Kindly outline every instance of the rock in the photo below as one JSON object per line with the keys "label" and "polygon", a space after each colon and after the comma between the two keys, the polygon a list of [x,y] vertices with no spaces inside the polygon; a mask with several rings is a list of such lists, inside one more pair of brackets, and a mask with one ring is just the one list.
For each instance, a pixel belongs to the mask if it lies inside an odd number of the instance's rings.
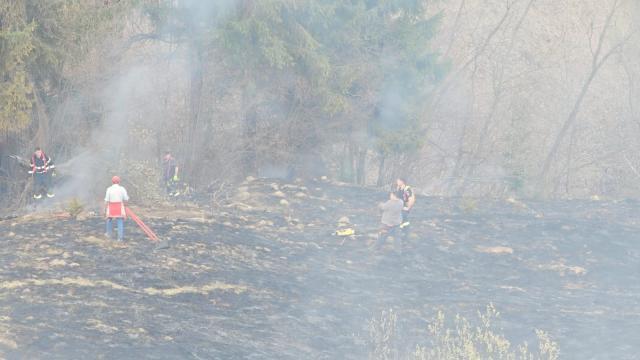
{"label": "rock", "polygon": [[279,203],[281,204],[279,205],[288,206],[289,206],[289,202],[285,199],[281,199]]}
{"label": "rock", "polygon": [[476,251],[484,253],[495,254],[511,254],[513,253],[513,249],[509,247],[500,246],[490,247],[480,246],[476,246]]}
{"label": "rock", "polygon": [[243,201],[247,200],[251,198],[251,194],[250,193],[245,191],[246,192],[240,192],[236,194],[235,199],[239,201]]}
{"label": "rock", "polygon": [[570,266],[560,262],[554,262],[554,263],[538,266],[542,269],[555,271],[559,273],[564,276],[568,273],[575,275],[581,276],[587,274],[587,269],[579,266]]}
{"label": "rock", "polygon": [[270,227],[274,225],[274,223],[273,221],[265,220],[261,220],[256,224],[260,227]]}
{"label": "rock", "polygon": [[295,197],[300,198],[305,198],[308,196],[305,193],[301,192],[297,192],[295,195]]}
{"label": "rock", "polygon": [[256,178],[252,176],[247,176],[245,179],[246,182],[252,182],[256,180]]}
{"label": "rock", "polygon": [[338,223],[341,224],[349,224],[351,223],[349,218],[347,216],[343,216],[339,218]]}
{"label": "rock", "polygon": [[277,191],[272,194],[272,195],[277,197],[281,197],[283,198],[287,196],[281,191]]}
{"label": "rock", "polygon": [[66,261],[59,259],[55,259],[50,262],[49,263],[50,266],[65,266],[67,264]]}
{"label": "rock", "polygon": [[587,271],[585,268],[578,266],[571,266],[567,267],[567,270],[575,274],[576,275],[583,275],[587,273]]}

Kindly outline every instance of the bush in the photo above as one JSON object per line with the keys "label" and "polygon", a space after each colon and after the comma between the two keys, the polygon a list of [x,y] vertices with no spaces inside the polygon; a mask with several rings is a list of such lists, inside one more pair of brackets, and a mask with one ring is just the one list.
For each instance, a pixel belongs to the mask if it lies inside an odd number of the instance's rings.
{"label": "bush", "polygon": [[[478,312],[478,316],[480,325],[474,326],[464,317],[457,314],[450,325],[447,321],[443,312],[439,311],[428,327],[429,337],[427,345],[418,345],[411,354],[410,359],[417,360],[447,360],[451,359],[478,360],[486,359],[503,360],[531,360],[535,359],[558,360],[558,345],[543,330],[536,330],[538,341],[538,351],[530,351],[526,343],[515,347],[507,340],[505,336],[496,330],[493,324],[499,317],[499,313],[491,303],[486,309],[485,313]],[[372,320],[369,327],[371,337],[369,359],[398,359],[398,351],[393,347],[396,330],[397,317],[393,311],[383,312],[381,318]]]}
{"label": "bush", "polygon": [[369,323],[370,346],[369,359],[384,360],[397,358],[397,355],[393,341],[396,336],[396,330],[397,316],[392,309],[391,310],[382,312],[380,318],[374,319]]}
{"label": "bush", "polygon": [[472,213],[478,209],[478,200],[473,198],[466,197],[461,200],[460,204],[460,208],[466,213]]}
{"label": "bush", "polygon": [[74,219],[77,219],[78,215],[84,210],[84,205],[76,198],[72,198],[67,205],[66,210],[70,216]]}

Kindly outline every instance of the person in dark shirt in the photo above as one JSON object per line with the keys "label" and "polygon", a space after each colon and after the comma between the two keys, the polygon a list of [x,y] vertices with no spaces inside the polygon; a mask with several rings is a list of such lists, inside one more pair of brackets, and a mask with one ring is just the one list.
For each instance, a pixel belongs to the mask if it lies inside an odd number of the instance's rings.
{"label": "person in dark shirt", "polygon": [[412,188],[407,184],[406,179],[402,178],[398,178],[396,181],[396,194],[398,198],[402,200],[404,205],[402,215],[402,222],[401,227],[403,228],[409,226],[409,214],[411,210],[415,204],[416,199],[415,194]]}
{"label": "person in dark shirt", "polygon": [[177,190],[177,187],[179,179],[179,168],[176,160],[173,156],[170,151],[166,151],[164,155],[162,160],[163,174],[163,182],[165,185],[168,196],[179,196],[179,190]]}

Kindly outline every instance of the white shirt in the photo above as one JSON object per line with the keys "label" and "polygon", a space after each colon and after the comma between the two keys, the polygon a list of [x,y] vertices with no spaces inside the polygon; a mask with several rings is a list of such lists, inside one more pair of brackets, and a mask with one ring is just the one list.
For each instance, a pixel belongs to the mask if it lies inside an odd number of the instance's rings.
{"label": "white shirt", "polygon": [[114,184],[107,189],[105,197],[105,202],[119,203],[130,200],[129,199],[126,189],[118,184]]}

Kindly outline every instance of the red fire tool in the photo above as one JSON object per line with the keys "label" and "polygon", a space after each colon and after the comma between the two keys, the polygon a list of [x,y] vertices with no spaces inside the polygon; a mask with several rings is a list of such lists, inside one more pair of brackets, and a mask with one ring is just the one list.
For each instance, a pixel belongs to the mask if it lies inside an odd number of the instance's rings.
{"label": "red fire tool", "polygon": [[169,247],[168,241],[164,240],[165,241],[161,241],[158,237],[139,217],[128,207],[125,208],[127,216],[131,217],[134,221],[140,227],[150,240],[154,242],[158,242],[158,249],[165,249]]}

